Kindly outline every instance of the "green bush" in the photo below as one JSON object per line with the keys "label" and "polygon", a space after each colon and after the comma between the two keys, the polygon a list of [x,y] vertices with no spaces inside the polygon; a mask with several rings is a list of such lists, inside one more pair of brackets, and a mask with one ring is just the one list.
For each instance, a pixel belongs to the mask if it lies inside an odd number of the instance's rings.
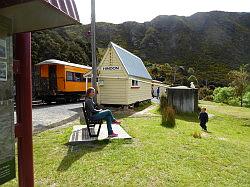
{"label": "green bush", "polygon": [[232,106],[240,106],[240,102],[238,98],[231,98],[230,101],[229,99],[227,104],[231,105]]}
{"label": "green bush", "polygon": [[160,98],[160,110],[162,118],[162,125],[167,127],[171,127],[171,128],[175,127],[175,111],[172,107],[168,106],[167,100],[166,96],[162,95]]}
{"label": "green bush", "polygon": [[250,90],[248,93],[247,91],[243,98],[243,102],[245,106],[250,107]]}
{"label": "green bush", "polygon": [[215,102],[223,103],[228,104],[229,104],[230,100],[233,100],[234,96],[234,88],[230,87],[220,87],[216,88],[213,92],[213,98]]}

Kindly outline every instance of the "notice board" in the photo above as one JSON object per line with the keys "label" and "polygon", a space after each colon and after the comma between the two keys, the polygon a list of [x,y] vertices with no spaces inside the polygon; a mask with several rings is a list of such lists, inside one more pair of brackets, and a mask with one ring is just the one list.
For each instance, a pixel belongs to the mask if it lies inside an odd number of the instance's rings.
{"label": "notice board", "polygon": [[13,57],[12,44],[11,25],[12,25],[10,20],[0,16],[0,185],[14,178],[15,178],[15,147],[14,124],[14,111],[13,100],[14,102],[13,95],[15,90],[13,84]]}

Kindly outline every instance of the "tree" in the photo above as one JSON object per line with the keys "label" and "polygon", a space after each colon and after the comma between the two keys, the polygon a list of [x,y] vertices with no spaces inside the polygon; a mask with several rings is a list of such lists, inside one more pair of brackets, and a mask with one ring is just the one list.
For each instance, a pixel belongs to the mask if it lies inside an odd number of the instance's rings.
{"label": "tree", "polygon": [[198,87],[198,82],[197,78],[193,75],[190,75],[188,79],[188,81],[192,82],[196,82],[195,83]]}
{"label": "tree", "polygon": [[230,81],[230,86],[234,87],[235,91],[235,96],[240,98],[241,107],[242,107],[243,99],[243,97],[246,91],[248,84],[249,84],[248,79],[248,73],[246,69],[247,68],[247,64],[240,66],[239,70],[233,70],[228,73],[229,79],[231,82]]}

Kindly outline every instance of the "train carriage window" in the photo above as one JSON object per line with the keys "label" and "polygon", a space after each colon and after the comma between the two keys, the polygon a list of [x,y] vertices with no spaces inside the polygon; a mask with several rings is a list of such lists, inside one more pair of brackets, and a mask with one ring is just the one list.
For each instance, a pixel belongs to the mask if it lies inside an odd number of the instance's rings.
{"label": "train carriage window", "polygon": [[85,76],[84,78],[82,73],[72,72],[67,71],[66,73],[67,77],[66,81],[67,79],[67,81],[78,82],[84,82],[85,80]]}
{"label": "train carriage window", "polygon": [[67,70],[66,74],[67,76],[66,80],[69,81],[74,81],[74,73],[72,72],[68,72]]}
{"label": "train carriage window", "polygon": [[75,73],[75,81],[78,82],[82,82],[82,78],[81,73]]}

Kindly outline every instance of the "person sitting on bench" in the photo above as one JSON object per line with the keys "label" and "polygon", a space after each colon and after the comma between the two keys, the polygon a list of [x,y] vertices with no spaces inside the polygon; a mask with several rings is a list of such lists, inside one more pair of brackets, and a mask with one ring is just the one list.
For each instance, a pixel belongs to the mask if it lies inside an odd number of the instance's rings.
{"label": "person sitting on bench", "polygon": [[112,129],[112,123],[120,124],[121,122],[116,120],[113,115],[111,111],[108,109],[104,110],[100,109],[96,109],[97,107],[98,106],[94,103],[93,98],[95,95],[95,89],[92,87],[91,87],[87,89],[85,101],[85,108],[87,115],[88,116],[90,120],[102,120],[102,119],[106,121],[107,122],[108,136],[111,137],[116,137],[119,135],[115,133],[114,133]]}

